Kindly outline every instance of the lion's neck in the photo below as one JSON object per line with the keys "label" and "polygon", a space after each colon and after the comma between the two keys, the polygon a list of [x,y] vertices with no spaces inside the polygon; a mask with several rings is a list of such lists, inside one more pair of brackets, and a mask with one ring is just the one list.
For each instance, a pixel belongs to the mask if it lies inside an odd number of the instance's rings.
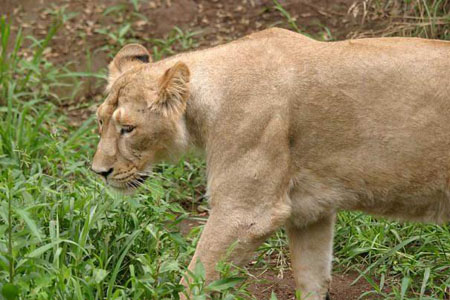
{"label": "lion's neck", "polygon": [[205,149],[207,133],[208,133],[208,128],[210,128],[209,119],[209,113],[208,109],[206,105],[202,105],[194,95],[190,100],[187,106],[184,121],[188,139],[189,143],[197,148]]}
{"label": "lion's neck", "polygon": [[214,121],[217,116],[217,111],[220,106],[221,97],[217,95],[218,86],[213,77],[209,68],[205,67],[203,62],[204,58],[201,52],[192,52],[181,54],[153,64],[153,68],[159,68],[163,71],[180,60],[188,66],[192,75],[190,83],[190,96],[187,102],[186,111],[183,120],[187,135],[186,135],[188,144],[200,149],[205,150],[208,140],[210,129],[214,126]]}

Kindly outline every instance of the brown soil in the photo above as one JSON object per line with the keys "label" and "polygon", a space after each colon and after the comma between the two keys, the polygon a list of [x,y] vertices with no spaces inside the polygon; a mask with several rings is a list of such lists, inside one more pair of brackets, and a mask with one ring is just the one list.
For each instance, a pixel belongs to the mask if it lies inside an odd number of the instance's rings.
{"label": "brown soil", "polygon": [[[15,26],[20,25],[35,36],[40,37],[44,36],[51,21],[52,11],[63,8],[67,12],[77,12],[76,16],[65,23],[62,29],[52,44],[51,51],[47,56],[57,58],[61,61],[68,60],[83,54],[88,49],[96,49],[108,42],[113,42],[96,33],[97,29],[104,28],[113,30],[126,22],[132,22],[133,37],[144,42],[152,38],[162,38],[176,26],[186,30],[199,31],[200,47],[205,47],[229,41],[258,30],[274,26],[289,27],[285,18],[274,7],[273,0],[239,0],[235,1],[203,0],[171,0],[141,1],[139,11],[147,20],[135,16],[131,1],[119,0],[0,0],[3,14],[12,17]],[[358,25],[358,21],[348,11],[354,0],[279,0],[281,4],[293,18],[303,32],[317,37],[341,39],[347,37]],[[105,13],[113,6],[122,6],[122,14]],[[325,28],[329,29],[331,36],[327,34]]]}
{"label": "brown soil", "polygon": [[[290,269],[284,271],[282,276],[272,269],[265,269],[262,273],[257,270],[252,270],[252,274],[256,276],[260,281],[260,282],[251,285],[249,289],[251,292],[258,300],[269,299],[272,291],[275,293],[278,299],[295,299],[295,283],[292,273]],[[373,290],[367,282],[360,280],[352,286],[352,282],[356,279],[358,275],[353,273],[347,274],[338,274],[333,274],[331,286],[329,294],[331,300],[358,300],[362,293]],[[372,297],[370,298],[366,297],[362,299],[380,299]]]}
{"label": "brown soil", "polygon": [[[52,15],[55,10],[64,8],[66,13],[77,12],[76,16],[65,23],[49,46],[44,52],[44,56],[57,65],[75,61],[72,67],[74,71],[98,70],[105,67],[112,53],[103,46],[115,44],[114,40],[106,38],[104,34],[99,34],[97,30],[105,29],[109,32],[116,32],[123,24],[132,23],[132,32],[126,36],[150,47],[150,40],[156,38],[165,38],[175,25],[185,30],[200,32],[197,36],[199,48],[220,44],[268,27],[276,26],[289,28],[286,18],[275,8],[272,0],[238,0],[234,1],[204,0],[168,0],[140,1],[139,13],[148,18],[141,18],[135,14],[130,0],[0,0],[1,14],[6,14],[13,23],[13,36],[20,24],[26,34],[32,34],[40,39],[46,35],[53,19]],[[314,37],[327,40],[334,39],[341,39],[355,36],[355,28],[360,28],[360,15],[353,9],[351,14],[347,13],[355,0],[278,0],[295,20],[300,30]],[[276,271],[269,269],[262,273],[256,267],[250,270],[261,281],[252,285],[250,289],[258,299],[268,299],[272,290],[276,293],[279,299],[293,299],[294,284],[291,272],[288,269],[280,279]],[[62,104],[61,109],[70,115],[73,125],[78,125],[92,113],[93,103],[101,101],[104,82],[90,79],[85,81],[83,92],[72,102]],[[369,285],[361,281],[351,286],[356,274],[334,274],[330,295],[333,300],[346,300],[357,299],[363,292],[371,289]],[[186,234],[193,226],[197,225],[197,221],[182,222],[181,230]],[[122,6],[122,13],[118,14],[113,13],[105,14],[109,8]],[[92,59],[90,64],[86,52],[91,53]],[[24,52],[25,57],[31,54]],[[183,49],[174,49],[178,52]]]}

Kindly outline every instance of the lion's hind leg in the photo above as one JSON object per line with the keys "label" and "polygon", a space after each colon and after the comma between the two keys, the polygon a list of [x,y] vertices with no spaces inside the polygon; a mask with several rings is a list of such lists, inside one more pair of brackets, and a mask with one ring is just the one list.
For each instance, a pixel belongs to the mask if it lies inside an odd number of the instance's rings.
{"label": "lion's hind leg", "polygon": [[292,266],[297,289],[300,290],[302,299],[313,300],[320,300],[329,299],[327,294],[331,278],[332,243],[333,239],[333,229],[336,215],[332,214],[307,225],[303,226],[294,225],[294,221],[287,224],[287,230],[291,254]]}

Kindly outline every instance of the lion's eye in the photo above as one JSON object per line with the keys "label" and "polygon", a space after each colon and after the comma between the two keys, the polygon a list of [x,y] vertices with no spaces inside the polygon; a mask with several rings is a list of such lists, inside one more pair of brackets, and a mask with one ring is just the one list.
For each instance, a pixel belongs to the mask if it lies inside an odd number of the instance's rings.
{"label": "lion's eye", "polygon": [[122,134],[120,135],[128,134],[126,133],[130,133],[136,128],[133,126],[123,126],[121,129],[120,133]]}

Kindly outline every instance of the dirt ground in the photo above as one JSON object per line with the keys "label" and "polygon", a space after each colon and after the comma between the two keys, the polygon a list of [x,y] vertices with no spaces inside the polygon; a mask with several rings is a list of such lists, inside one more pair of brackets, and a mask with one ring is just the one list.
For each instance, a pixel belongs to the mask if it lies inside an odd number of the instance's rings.
{"label": "dirt ground", "polygon": [[[282,278],[271,269],[267,269],[267,271],[262,274],[256,270],[252,272],[261,282],[251,286],[250,290],[257,299],[269,299],[272,291],[276,294],[278,299],[295,299],[295,284],[293,276],[290,270],[284,272]],[[354,300],[359,299],[360,295],[365,292],[371,290],[370,285],[362,280],[360,280],[352,286],[352,282],[356,279],[358,275],[353,273],[349,274],[343,274],[333,273],[331,288],[329,292],[330,299],[335,300]],[[363,299],[378,299],[376,298],[369,298],[367,297]]]}
{"label": "dirt ground", "polygon": [[[274,7],[273,0],[238,0],[234,1],[204,0],[169,0],[141,1],[139,11],[147,20],[136,18],[130,1],[120,0],[0,0],[1,13],[12,17],[16,26],[20,24],[35,36],[44,36],[47,32],[47,28],[51,19],[52,10],[64,7],[66,12],[74,12],[78,14],[66,23],[52,44],[51,51],[46,55],[62,60],[66,60],[77,57],[88,49],[96,49],[105,43],[104,37],[96,34],[95,30],[105,27],[111,29],[116,25],[128,21],[133,21],[134,37],[143,41],[153,38],[162,38],[176,26],[186,30],[198,31],[200,40],[199,47],[207,47],[235,39],[255,31],[274,26],[289,27],[285,19]],[[353,8],[355,0],[279,0],[280,3],[298,24],[299,29],[308,34],[326,39],[342,39],[351,36],[354,31],[360,24]],[[107,12],[108,7],[124,5],[125,14],[118,17]],[[83,38],[76,34],[84,31]]]}
{"label": "dirt ground", "polygon": [[[45,36],[57,9],[67,14],[74,12],[78,14],[65,23],[49,46],[44,52],[44,56],[55,64],[63,64],[70,61],[76,62],[73,68],[77,71],[91,70],[95,71],[105,67],[110,59],[111,53],[106,46],[117,42],[104,36],[96,31],[104,29],[111,32],[126,22],[132,24],[132,38],[148,46],[151,39],[164,38],[176,26],[184,30],[197,32],[198,48],[204,48],[224,43],[255,31],[274,26],[289,28],[288,20],[275,8],[273,0],[238,0],[234,1],[204,0],[170,0],[140,1],[138,14],[129,0],[0,0],[1,14],[6,14],[12,22],[14,30],[21,25],[25,33],[41,38]],[[361,26],[360,14],[354,0],[279,0],[281,4],[291,16],[300,30],[314,37],[325,40],[342,39],[358,36],[358,30]],[[249,288],[258,299],[268,299],[272,289],[277,295],[278,299],[294,299],[294,281],[291,273],[287,270],[281,278],[276,271],[270,270],[263,272],[255,268],[252,273],[263,281]],[[362,280],[351,286],[356,274],[334,274],[330,294],[332,300],[348,300],[357,299],[363,292],[371,289],[369,285]],[[78,108],[82,102],[91,103],[101,101],[103,86],[95,82],[89,82],[76,100]],[[69,111],[74,125],[78,124],[92,112],[88,109],[72,109],[72,103],[66,103],[61,106],[63,110]],[[114,6],[121,8],[122,14],[105,13]],[[377,27],[369,22],[364,25],[367,32]],[[94,53],[89,63],[86,58],[86,52]],[[145,18],[139,17],[141,13]]]}

